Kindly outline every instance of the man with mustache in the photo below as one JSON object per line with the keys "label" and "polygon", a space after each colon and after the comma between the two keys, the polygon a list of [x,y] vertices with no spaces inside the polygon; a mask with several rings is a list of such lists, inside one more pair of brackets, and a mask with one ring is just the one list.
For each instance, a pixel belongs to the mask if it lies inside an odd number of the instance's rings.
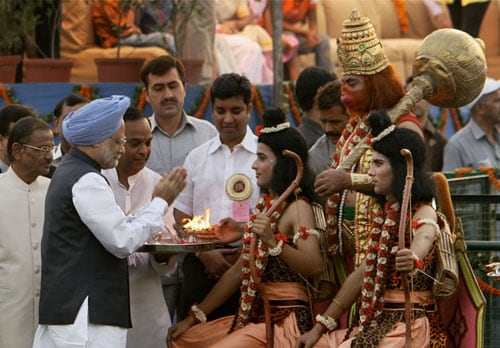
{"label": "man with mustache", "polygon": [[[369,193],[374,193],[371,179],[367,174],[372,156],[371,151],[366,152],[357,163],[346,172],[338,167],[356,145],[367,136],[369,129],[367,120],[370,113],[380,109],[389,109],[395,105],[404,94],[402,83],[396,74],[394,67],[389,63],[384,50],[377,37],[373,26],[368,18],[359,16],[358,11],[353,11],[349,19],[343,22],[343,38],[339,38],[338,53],[343,73],[341,81],[341,101],[346,106],[350,119],[345,131],[337,143],[331,167],[318,175],[315,184],[316,194],[329,197],[326,206],[327,233],[328,247],[332,255],[344,255],[349,269],[357,268],[364,258],[369,227],[376,214],[373,210]],[[423,137],[421,128],[415,115],[406,115],[399,120],[398,125],[416,131]]]}
{"label": "man with mustache", "polygon": [[[165,55],[152,59],[145,64],[141,71],[141,77],[146,97],[154,113],[150,118],[153,138],[151,144],[151,155],[146,166],[161,175],[170,172],[174,167],[182,166],[188,153],[193,149],[219,134],[210,122],[187,115],[183,108],[186,94],[185,71],[181,61],[169,55]],[[180,285],[182,281],[182,273],[176,273],[168,278],[163,278],[165,297],[171,315],[173,317],[179,294]],[[172,211],[170,208],[168,213],[170,225],[174,222]]]}
{"label": "man with mustache", "polygon": [[152,59],[145,64],[141,72],[141,77],[147,100],[150,104],[154,114],[150,117],[153,136],[151,156],[146,166],[161,175],[171,171],[173,167],[182,166],[189,151],[219,134],[216,129],[210,122],[187,115],[183,109],[186,93],[185,70],[180,60],[166,55]]}
{"label": "man with mustache", "polygon": [[309,164],[312,171],[317,175],[330,167],[332,156],[336,148],[336,144],[349,120],[349,117],[346,112],[346,108],[341,101],[341,83],[338,81],[332,81],[320,87],[314,100],[315,106],[318,110],[321,123],[325,134],[320,137],[309,150]]}

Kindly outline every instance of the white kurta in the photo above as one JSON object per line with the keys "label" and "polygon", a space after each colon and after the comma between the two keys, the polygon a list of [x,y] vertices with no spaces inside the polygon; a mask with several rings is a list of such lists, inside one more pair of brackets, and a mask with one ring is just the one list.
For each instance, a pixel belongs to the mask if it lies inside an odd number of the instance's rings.
{"label": "white kurta", "polygon": [[40,176],[32,183],[28,185],[17,176],[13,169],[9,168],[7,172],[0,175],[0,318],[0,348],[6,348],[10,347],[23,348],[32,347],[33,339],[38,322],[38,308],[40,291],[41,261],[40,247],[43,225],[45,206],[45,198],[50,180]]}
{"label": "white kurta", "polygon": [[[127,348],[143,347],[154,348],[164,348],[168,329],[171,325],[171,319],[163,295],[160,275],[167,276],[175,271],[177,258],[173,256],[167,265],[158,264],[148,253],[135,253],[129,257],[129,275],[132,328],[127,331]],[[129,189],[119,183],[116,168],[101,171],[107,179],[115,195],[116,201],[120,207],[127,215],[131,215],[150,202],[156,183],[162,178],[159,174],[147,168],[128,178]]]}

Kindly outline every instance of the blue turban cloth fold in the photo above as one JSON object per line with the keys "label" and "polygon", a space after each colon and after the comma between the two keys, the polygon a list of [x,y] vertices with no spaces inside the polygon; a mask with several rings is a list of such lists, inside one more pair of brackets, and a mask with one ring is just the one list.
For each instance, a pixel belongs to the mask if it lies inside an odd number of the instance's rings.
{"label": "blue turban cloth fold", "polygon": [[68,114],[64,119],[62,126],[62,132],[66,140],[72,145],[77,145],[88,146],[97,144],[107,139],[117,132],[122,124],[124,113],[130,105],[130,97],[119,95],[112,95],[114,96],[94,100],[75,111]]}

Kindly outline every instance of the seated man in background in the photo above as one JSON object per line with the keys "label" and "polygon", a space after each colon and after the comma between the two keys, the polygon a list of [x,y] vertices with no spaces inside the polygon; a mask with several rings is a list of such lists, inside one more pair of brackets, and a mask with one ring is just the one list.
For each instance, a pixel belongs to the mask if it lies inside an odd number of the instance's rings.
{"label": "seated man in background", "polygon": [[[302,54],[315,53],[315,65],[325,69],[330,72],[334,72],[334,65],[331,57],[329,37],[327,35],[318,33],[316,11],[318,0],[303,0],[299,1],[293,0],[282,0],[283,20],[283,32],[295,35],[299,42],[297,53]],[[288,72],[288,79],[294,81],[298,78],[299,71],[297,59],[291,59],[286,65]],[[264,14],[264,27],[272,36],[272,29],[273,25],[270,6]],[[307,28],[299,26],[296,24],[307,21]]]}
{"label": "seated man in background", "polygon": [[145,34],[140,29],[135,23],[135,8],[125,2],[117,0],[102,0],[94,3],[92,10],[92,15],[95,33],[101,46],[105,48],[120,46],[130,46],[141,47],[158,46],[164,48],[174,55],[175,52],[175,44],[173,35],[169,33],[159,32],[158,31]]}
{"label": "seated man in background", "polygon": [[269,71],[263,74],[263,69],[269,70],[263,55],[264,50],[272,50],[272,42],[266,31],[261,27],[252,23],[252,15],[245,0],[218,0],[216,4],[216,14],[217,22],[215,39],[217,58],[218,75],[234,72],[246,76],[252,84],[270,83],[269,79],[264,80],[263,76],[271,77]]}

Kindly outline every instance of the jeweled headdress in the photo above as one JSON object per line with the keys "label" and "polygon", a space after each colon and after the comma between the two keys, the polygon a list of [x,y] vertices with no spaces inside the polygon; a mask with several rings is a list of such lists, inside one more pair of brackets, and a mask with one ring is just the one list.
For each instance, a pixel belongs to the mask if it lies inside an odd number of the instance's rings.
{"label": "jeweled headdress", "polygon": [[337,51],[339,60],[344,74],[365,75],[372,75],[385,69],[389,64],[386,54],[377,36],[374,28],[368,17],[360,17],[357,11],[353,10],[349,19],[343,22],[342,39],[337,38]]}

